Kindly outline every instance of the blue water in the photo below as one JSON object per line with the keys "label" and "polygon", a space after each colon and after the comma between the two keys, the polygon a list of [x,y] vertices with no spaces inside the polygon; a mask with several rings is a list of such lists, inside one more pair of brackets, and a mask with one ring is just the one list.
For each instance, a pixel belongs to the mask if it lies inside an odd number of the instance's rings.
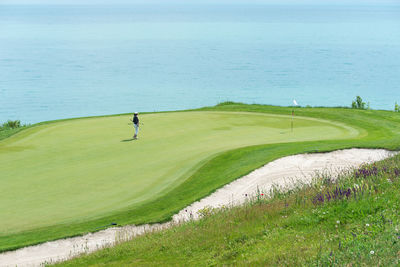
{"label": "blue water", "polygon": [[142,111],[155,111],[194,108],[229,100],[252,103],[291,105],[294,98],[301,105],[322,106],[349,106],[356,95],[360,95],[375,109],[393,109],[395,101],[400,102],[400,4],[350,4],[329,5],[303,4],[293,5],[259,4],[185,4],[179,3],[161,4],[156,2],[149,4],[92,5],[24,5],[0,4],[0,122],[9,119],[20,119],[24,124],[63,118]]}

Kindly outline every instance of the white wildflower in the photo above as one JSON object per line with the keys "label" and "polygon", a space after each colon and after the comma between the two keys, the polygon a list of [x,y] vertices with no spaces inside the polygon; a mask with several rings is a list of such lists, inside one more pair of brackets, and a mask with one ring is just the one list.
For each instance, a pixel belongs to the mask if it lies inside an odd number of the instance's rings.
{"label": "white wildflower", "polygon": [[372,250],[370,252],[371,255],[374,255],[375,252]]}

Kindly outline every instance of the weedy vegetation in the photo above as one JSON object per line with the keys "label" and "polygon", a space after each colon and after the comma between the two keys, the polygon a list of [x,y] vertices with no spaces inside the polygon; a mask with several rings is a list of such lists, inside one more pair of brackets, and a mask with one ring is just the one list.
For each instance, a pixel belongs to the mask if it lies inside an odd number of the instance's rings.
{"label": "weedy vegetation", "polygon": [[299,185],[289,190],[277,188],[265,193],[260,192],[245,205],[215,210],[208,208],[201,212],[203,218],[199,221],[187,223],[161,232],[151,233],[135,238],[128,242],[59,264],[61,266],[154,266],[161,265],[184,266],[190,265],[203,266],[237,265],[254,266],[396,266],[400,263],[400,177],[400,155],[344,173],[337,178],[326,174],[316,177],[312,183]]}

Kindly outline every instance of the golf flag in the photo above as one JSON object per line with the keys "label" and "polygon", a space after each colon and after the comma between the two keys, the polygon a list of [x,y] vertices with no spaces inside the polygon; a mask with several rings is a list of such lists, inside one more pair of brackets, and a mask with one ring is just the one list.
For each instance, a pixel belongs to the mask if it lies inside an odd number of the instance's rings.
{"label": "golf flag", "polygon": [[297,101],[294,99],[293,98],[293,103],[296,107],[298,105]]}

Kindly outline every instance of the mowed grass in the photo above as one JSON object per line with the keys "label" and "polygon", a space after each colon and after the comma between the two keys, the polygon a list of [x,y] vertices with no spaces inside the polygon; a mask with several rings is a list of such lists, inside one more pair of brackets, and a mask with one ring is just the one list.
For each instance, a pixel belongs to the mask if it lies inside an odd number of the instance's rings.
{"label": "mowed grass", "polygon": [[[193,176],[213,158],[221,152],[263,144],[286,143],[320,140],[358,138],[366,133],[360,128],[347,126],[343,123],[314,118],[296,117],[294,121],[294,132],[291,131],[291,117],[275,114],[216,111],[182,112],[147,114],[140,117],[144,124],[140,130],[140,140],[132,141],[133,130],[127,115],[62,121],[29,128],[0,142],[0,219],[2,223],[0,234],[0,249],[4,250],[48,240],[95,230],[99,226],[115,221],[120,224],[149,222],[165,220],[175,211],[194,200],[209,193],[233,177],[227,179],[219,177],[212,181]],[[186,187],[190,192],[177,195],[181,199],[174,201],[168,194],[176,194],[184,182],[191,184],[194,188]],[[167,200],[164,204],[169,205],[169,210],[159,206],[162,197]],[[248,172],[248,165],[241,172]]]}

